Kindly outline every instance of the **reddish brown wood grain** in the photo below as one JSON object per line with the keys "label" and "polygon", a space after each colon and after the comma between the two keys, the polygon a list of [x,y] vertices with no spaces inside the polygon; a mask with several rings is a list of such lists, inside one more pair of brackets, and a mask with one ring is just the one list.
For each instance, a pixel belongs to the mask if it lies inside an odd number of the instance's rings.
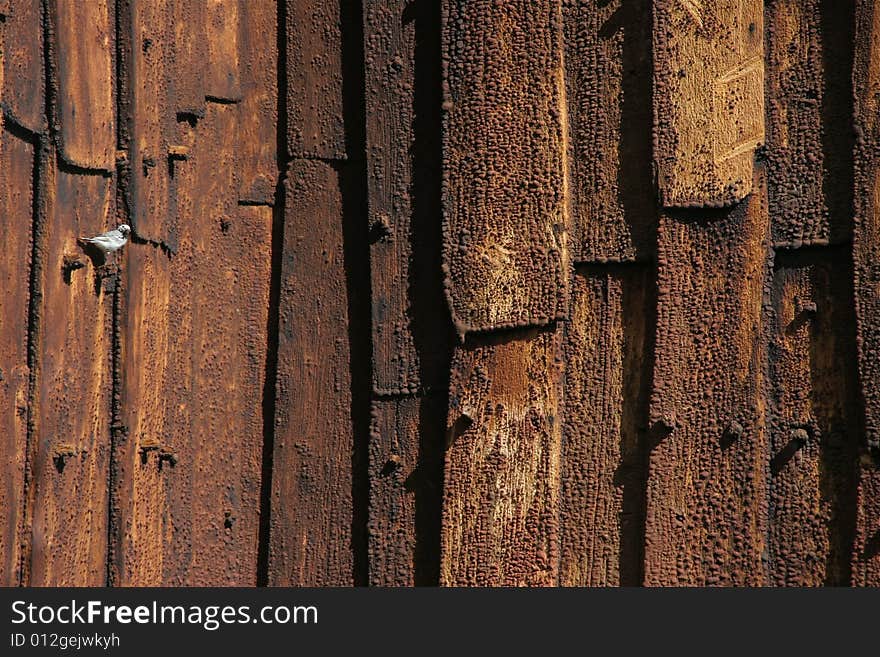
{"label": "reddish brown wood grain", "polygon": [[343,121],[342,22],[342,0],[286,0],[286,22],[285,26],[287,67],[286,75],[287,145],[289,153],[295,157],[314,157],[332,159],[346,159],[345,127]]}
{"label": "reddish brown wood grain", "polygon": [[661,216],[658,241],[658,299],[654,387],[651,403],[652,430],[645,541],[645,583],[649,585],[760,585],[766,581],[761,559],[766,547],[768,443],[764,412],[765,355],[760,345],[761,310],[767,277],[769,228],[764,181],[758,175],[752,195],[732,209]]}
{"label": "reddish brown wood grain", "polygon": [[648,268],[625,267],[606,272],[591,268],[575,276],[572,288],[572,310],[565,328],[565,404],[562,459],[560,584],[564,586],[600,586],[637,585],[641,583],[643,503],[644,497],[644,429],[647,419],[650,372],[643,365],[650,360],[649,342],[652,290]]}
{"label": "reddish brown wood grain", "polygon": [[171,326],[182,331],[172,351],[173,381],[185,389],[174,395],[169,449],[176,457],[180,480],[171,507],[173,524],[188,526],[187,540],[174,541],[179,583],[227,585],[255,584],[262,438],[261,394],[264,377],[272,215],[267,208],[240,208],[237,204],[236,160],[233,146],[224,136],[235,133],[237,112],[233,106],[207,103],[205,116],[192,134],[192,165],[181,174],[177,195],[182,231],[180,253],[172,258],[171,273],[175,297],[189,296],[188,305],[170,309]]}
{"label": "reddish brown wood grain", "polygon": [[784,253],[777,263],[767,320],[769,369],[768,426],[770,433],[770,506],[768,552],[769,583],[780,586],[846,585],[849,581],[850,551],[855,504],[858,427],[854,391],[855,350],[850,331],[852,324],[851,309],[846,302],[850,268],[844,256],[789,264]]}
{"label": "reddish brown wood grain", "polygon": [[877,120],[879,107],[876,91],[880,86],[880,66],[877,61],[880,50],[880,7],[866,0],[860,0],[856,5],[855,39],[856,45],[852,77],[855,94],[854,112],[856,141],[853,155],[855,188],[853,250],[855,303],[858,326],[858,347],[860,390],[864,405],[865,449],[860,470],[856,535],[852,560],[854,585],[876,587],[880,582],[880,499],[876,493],[880,488],[880,471],[878,455],[880,448],[880,328],[880,298],[877,293],[880,277],[877,256],[880,244],[880,124]]}
{"label": "reddish brown wood grain", "polygon": [[520,335],[491,337],[480,344],[457,348],[453,355],[444,486],[441,581],[444,586],[531,585],[555,585],[559,566],[559,508],[561,432],[563,413],[561,329],[531,329]]}
{"label": "reddish brown wood grain", "polygon": [[567,164],[570,173],[571,215],[571,248],[573,261],[627,261],[644,258],[653,252],[656,227],[656,215],[651,164],[651,49],[650,0],[598,2],[594,0],[579,0],[563,4],[565,72],[569,138]]}
{"label": "reddish brown wood grain", "polygon": [[41,3],[20,0],[9,5],[3,19],[3,97],[1,103],[6,121],[10,120],[36,134],[45,130],[45,82],[43,54],[43,29],[41,19]]}
{"label": "reddish brown wood grain", "polygon": [[566,314],[568,289],[566,137],[561,2],[508,2],[492,7],[482,3],[443,2],[444,103],[444,174],[443,181],[444,241],[443,264],[452,318],[458,333],[545,324]]}
{"label": "reddish brown wood grain", "polygon": [[[114,222],[112,179],[103,175],[77,175],[52,168],[44,174],[48,210],[41,287],[41,333],[39,340],[40,377],[36,394],[35,430],[33,435],[28,538],[28,584],[35,586],[104,585],[106,580],[107,527],[110,438],[112,293],[114,285],[113,269],[97,272],[77,245],[77,236],[99,234]],[[64,275],[65,257],[78,259],[87,266]]]}
{"label": "reddish brown wood grain", "polygon": [[207,49],[205,63],[205,93],[207,97],[228,102],[238,102],[241,98],[239,39],[241,4],[240,0],[206,0],[206,30]]}
{"label": "reddish brown wood grain", "polygon": [[5,586],[19,585],[21,554],[20,550],[19,527],[24,509],[24,481],[26,458],[30,371],[28,362],[30,282],[33,218],[33,177],[35,162],[34,144],[20,139],[5,129],[0,134],[0,166],[6,182],[0,189],[0,210],[5,222],[3,254],[0,258],[0,378],[0,447],[3,482],[0,493],[0,582]]}
{"label": "reddish brown wood grain", "polygon": [[80,167],[110,171],[114,169],[115,157],[115,129],[113,55],[115,44],[113,28],[112,4],[106,0],[82,3],[71,0],[53,0],[53,23],[56,41],[53,45],[54,62],[57,79],[52,81],[56,96],[60,157],[68,163]]}
{"label": "reddish brown wood grain", "polygon": [[172,105],[178,115],[189,117],[203,117],[205,110],[206,80],[207,36],[206,0],[169,0],[171,4],[174,37],[172,45],[174,53],[175,69],[170,81],[173,101]]}
{"label": "reddish brown wood grain", "polygon": [[176,216],[169,209],[168,201],[172,190],[171,172],[182,165],[179,160],[169,160],[169,149],[173,145],[175,113],[169,94],[169,79],[175,76],[181,67],[171,65],[174,55],[173,31],[170,3],[162,0],[155,2],[132,2],[130,13],[124,17],[129,21],[121,37],[127,48],[131,63],[130,77],[125,92],[130,98],[129,110],[132,115],[130,123],[130,147],[125,164],[129,174],[126,191],[130,200],[129,221],[140,238],[168,245],[175,244]]}
{"label": "reddish brown wood grain", "polygon": [[410,281],[415,263],[412,258],[412,175],[414,158],[419,156],[414,150],[414,82],[415,28],[414,21],[403,22],[403,13],[406,3],[401,2],[364,2],[367,141],[368,200],[371,247],[371,279],[373,294],[373,390],[380,394],[416,393],[420,385],[420,364],[412,329],[414,319],[410,297]]}
{"label": "reddish brown wood grain", "polygon": [[281,276],[273,469],[271,503],[272,510],[268,568],[270,585],[351,585],[353,581],[352,525],[352,469],[353,435],[351,411],[351,375],[349,370],[348,309],[343,242],[342,194],[339,168],[322,161],[294,160],[286,174],[284,242]]}
{"label": "reddish brown wood grain", "polygon": [[819,1],[795,2],[788,0],[774,0],[767,5],[767,157],[768,195],[774,242],[779,245],[797,246],[813,243],[827,243],[829,237],[828,210],[825,202],[823,169],[824,165],[822,110],[825,92],[823,61],[824,51]]}
{"label": "reddish brown wood grain", "polygon": [[439,512],[442,493],[442,452],[434,447],[441,445],[445,439],[443,422],[446,412],[445,395],[432,395],[423,397],[406,397],[375,400],[372,405],[372,427],[369,452],[370,504],[369,521],[369,542],[370,586],[408,586],[433,583],[436,575],[431,568],[439,559],[433,538],[439,534]]}
{"label": "reddish brown wood grain", "polygon": [[274,203],[278,173],[277,144],[278,106],[278,52],[276,35],[278,7],[276,2],[242,2],[240,6],[240,27],[238,35],[241,100],[239,106],[237,151],[239,166],[239,202],[270,205]]}

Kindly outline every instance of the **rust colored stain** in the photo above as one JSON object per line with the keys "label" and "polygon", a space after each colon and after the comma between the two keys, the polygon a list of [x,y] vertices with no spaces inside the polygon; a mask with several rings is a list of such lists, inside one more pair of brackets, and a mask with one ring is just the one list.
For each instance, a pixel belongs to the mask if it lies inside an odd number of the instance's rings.
{"label": "rust colored stain", "polygon": [[453,356],[444,487],[441,583],[448,586],[499,585],[554,585],[558,579],[559,505],[562,400],[561,329],[552,327],[502,339],[497,338],[479,346],[457,348]]}

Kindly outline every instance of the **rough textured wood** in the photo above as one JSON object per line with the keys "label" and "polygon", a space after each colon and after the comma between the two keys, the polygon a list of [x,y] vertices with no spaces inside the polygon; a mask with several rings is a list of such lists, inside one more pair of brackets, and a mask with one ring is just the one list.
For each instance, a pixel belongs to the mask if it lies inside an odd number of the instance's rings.
{"label": "rough textured wood", "polygon": [[769,422],[771,455],[770,466],[770,505],[768,554],[770,582],[779,586],[846,585],[849,581],[849,566],[856,487],[857,437],[854,379],[847,376],[855,369],[855,352],[850,329],[853,324],[847,291],[850,269],[844,257],[823,262],[805,261],[792,266],[784,265],[775,272],[767,326],[769,333]]}
{"label": "rough textured wood", "polygon": [[82,3],[71,0],[54,0],[54,28],[56,39],[53,52],[58,79],[56,90],[57,120],[60,124],[59,141],[59,154],[66,162],[80,167],[110,171],[115,168],[115,125],[113,71],[113,50],[115,46],[111,5],[107,0],[98,0]]}
{"label": "rough textured wood", "polygon": [[284,236],[279,317],[278,364],[269,556],[269,585],[350,585],[353,580],[353,560],[351,546],[352,498],[352,458],[351,377],[349,369],[348,310],[344,264],[342,196],[339,171],[328,163],[296,159],[287,173]]}
{"label": "rough textured wood", "polygon": [[312,157],[332,159],[346,159],[346,143],[343,119],[342,20],[343,0],[286,0],[287,89],[286,93],[287,119],[287,143],[290,154],[295,157]]}
{"label": "rough textured wood", "polygon": [[597,2],[593,0],[578,0],[563,4],[565,47],[564,51],[569,134],[568,164],[571,178],[571,251],[573,261],[627,261],[646,258],[653,252],[656,229],[656,214],[651,165],[651,46],[650,23],[651,0]]}
{"label": "rough textured wood", "polygon": [[865,434],[867,453],[863,456],[860,474],[856,536],[853,554],[853,584],[865,586],[880,586],[880,497],[876,493],[880,488],[880,339],[880,267],[877,260],[880,255],[880,131],[878,95],[880,88],[880,7],[867,0],[859,0],[856,4],[855,40],[856,44],[853,70],[855,142],[854,159],[854,237],[853,250],[855,303],[858,328],[858,346],[860,390],[864,405]]}
{"label": "rough textured wood", "polygon": [[371,272],[373,295],[373,389],[379,393],[416,392],[420,384],[419,359],[411,329],[412,315],[410,304],[409,276],[412,265],[412,164],[414,140],[414,70],[415,26],[412,21],[404,23],[402,13],[406,3],[402,0],[389,2],[363,2],[366,85],[368,200],[371,243]]}
{"label": "rough textured wood", "polygon": [[611,271],[586,270],[573,279],[571,317],[565,328],[565,405],[562,462],[560,585],[567,586],[600,586],[637,585],[641,583],[643,503],[644,497],[644,429],[647,419],[650,378],[642,365],[649,360],[647,319],[651,300],[649,270],[642,268],[621,268]]}
{"label": "rough textured wood", "polygon": [[758,0],[721,0],[714,2],[695,0],[654,0],[654,72],[655,158],[661,202],[666,207],[729,205],[744,198],[751,190],[754,150],[764,140],[763,3]]}
{"label": "rough textured wood", "polygon": [[516,336],[486,338],[481,345],[458,348],[453,357],[444,484],[441,584],[448,586],[483,585],[552,585],[557,582],[559,557],[559,506],[562,399],[561,329],[532,329]]}
{"label": "rough textured wood", "polygon": [[180,471],[171,518],[174,527],[188,526],[189,536],[175,544],[178,578],[170,582],[206,585],[251,585],[255,584],[261,467],[262,425],[261,403],[264,374],[271,240],[271,212],[265,208],[244,208],[237,206],[236,156],[227,136],[236,132],[236,108],[208,102],[204,119],[193,134],[191,171],[182,172],[177,197],[183,231],[179,256],[172,259],[172,289],[191,298],[181,307],[171,306],[170,321],[179,337],[172,348],[173,384],[168,396],[177,401],[167,442],[179,462],[173,467]]}
{"label": "rough textured wood", "polygon": [[764,417],[765,357],[760,345],[761,310],[767,275],[769,230],[764,186],[759,176],[753,196],[733,209],[682,217],[661,215],[658,250],[658,310],[654,380],[651,408],[653,446],[648,484],[645,553],[645,582],[649,585],[759,585],[765,582],[762,560],[767,524],[767,440]]}
{"label": "rough textured wood", "polygon": [[241,96],[238,124],[239,202],[254,204],[274,204],[278,174],[277,143],[278,106],[277,71],[278,66],[277,29],[277,3],[265,2],[243,2],[240,6],[239,54],[240,60]]}
{"label": "rough textured wood", "polygon": [[108,481],[110,450],[111,355],[111,324],[113,277],[96,280],[92,265],[70,272],[68,284],[63,268],[65,255],[87,261],[77,245],[77,236],[101,233],[113,220],[111,180],[101,175],[80,175],[54,171],[46,172],[45,185],[50,196],[42,284],[42,315],[40,345],[41,378],[38,384],[31,487],[30,570],[27,582],[33,586],[104,585],[106,577]]}
{"label": "rough textured wood", "polygon": [[173,183],[172,174],[182,163],[169,160],[169,148],[174,140],[174,128],[175,114],[168,91],[168,81],[181,67],[172,65],[174,55],[173,30],[170,7],[167,0],[157,0],[153,2],[133,2],[128,26],[122,38],[128,47],[131,60],[130,86],[131,138],[127,167],[129,172],[128,191],[130,200],[129,221],[139,238],[169,245],[175,245],[176,215],[168,210],[168,203]]}
{"label": "rough textured wood", "polygon": [[449,320],[443,297],[434,299],[434,282],[439,280],[439,225],[441,218],[436,181],[440,175],[439,88],[431,88],[430,72],[434,71],[439,84],[439,55],[428,50],[435,44],[424,35],[439,24],[439,10],[425,2],[413,9],[405,1],[364,2],[366,66],[366,144],[372,295],[373,391],[379,394],[417,393],[420,389],[444,386],[448,360],[444,342]]}
{"label": "rough textured wood", "polygon": [[0,101],[6,121],[11,120],[33,133],[45,131],[45,81],[43,55],[43,29],[41,19],[41,3],[20,0],[12,3],[4,16],[2,25],[3,57],[3,93]]}
{"label": "rough textured wood", "polygon": [[209,98],[231,102],[237,102],[242,98],[239,68],[239,58],[240,0],[206,0],[206,26],[207,50],[205,64],[205,94]]}
{"label": "rough textured wood", "polygon": [[168,257],[157,248],[134,249],[127,257],[127,278],[123,287],[124,309],[120,359],[122,387],[120,401],[122,431],[117,432],[112,464],[114,488],[111,492],[110,580],[113,585],[152,586],[165,582],[164,574],[166,553],[170,553],[173,531],[167,504],[174,491],[171,481],[177,473],[167,458],[169,453],[167,419],[174,401],[167,395],[173,373],[170,361],[172,347],[179,333],[173,332],[169,316],[172,290]]}
{"label": "rough textured wood", "polygon": [[443,180],[444,244],[443,263],[453,321],[459,334],[471,331],[544,324],[566,314],[568,289],[566,144],[565,139],[565,99],[560,2],[507,2],[491,8],[483,3],[462,3],[449,0],[444,3],[443,51],[444,55],[444,175]]}
{"label": "rough textured wood", "polygon": [[175,70],[171,80],[171,93],[176,114],[192,117],[203,117],[205,110],[205,84],[207,49],[207,33],[206,0],[170,0],[173,13],[174,55]]}
{"label": "rough textured wood", "polygon": [[0,257],[0,448],[3,484],[0,488],[0,567],[0,586],[18,586],[20,574],[20,547],[18,528],[24,506],[24,479],[27,443],[28,390],[29,382],[28,350],[29,280],[32,244],[34,145],[18,138],[5,129],[0,134],[0,169],[3,173],[5,183],[0,189],[0,209],[4,224],[4,248]]}
{"label": "rough textured wood", "polygon": [[427,565],[437,563],[439,555],[432,553],[434,535],[439,528],[442,491],[439,481],[442,477],[442,451],[435,448],[444,442],[445,394],[425,397],[409,397],[373,401],[369,475],[370,483],[369,541],[370,586],[406,586],[436,582],[436,573],[428,571]]}
{"label": "rough textured wood", "polygon": [[823,60],[824,55],[819,0],[772,0],[767,7],[767,156],[768,194],[774,244],[796,247],[813,243],[827,243],[829,236],[828,214],[823,187],[824,152],[822,146],[823,131],[821,110],[824,99]]}

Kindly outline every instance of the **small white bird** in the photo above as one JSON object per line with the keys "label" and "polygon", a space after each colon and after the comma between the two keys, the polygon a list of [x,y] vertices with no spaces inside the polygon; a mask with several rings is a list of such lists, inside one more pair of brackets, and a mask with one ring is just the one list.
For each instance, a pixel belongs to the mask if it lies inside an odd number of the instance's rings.
{"label": "small white bird", "polygon": [[105,256],[122,248],[128,241],[128,237],[131,231],[130,227],[126,224],[121,224],[117,228],[94,237],[88,238],[79,238],[80,244],[95,246]]}

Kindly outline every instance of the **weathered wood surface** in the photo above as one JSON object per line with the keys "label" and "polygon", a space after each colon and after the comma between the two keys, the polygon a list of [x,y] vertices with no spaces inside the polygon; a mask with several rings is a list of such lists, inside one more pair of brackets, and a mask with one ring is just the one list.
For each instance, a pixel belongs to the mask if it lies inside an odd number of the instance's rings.
{"label": "weathered wood surface", "polygon": [[241,89],[238,122],[237,156],[239,183],[239,203],[274,205],[278,173],[277,133],[278,117],[278,56],[277,39],[272,38],[277,32],[277,4],[267,2],[242,2],[240,6],[239,49],[239,69]]}
{"label": "weathered wood surface", "polygon": [[850,271],[845,252],[838,251],[833,258],[788,263],[784,253],[778,257],[772,288],[770,308],[766,323],[769,362],[768,427],[770,434],[770,507],[768,548],[770,583],[780,586],[848,585],[855,503],[858,437],[853,380],[841,374],[855,370],[852,308],[846,302]]}
{"label": "weathered wood surface", "polygon": [[825,87],[823,77],[823,40],[820,4],[817,0],[800,1],[774,0],[767,5],[767,157],[768,193],[774,243],[795,247],[805,244],[827,242],[829,237],[828,214],[823,186],[824,180],[822,107],[825,100]]}
{"label": "weathered wood surface", "polygon": [[22,140],[4,129],[0,135],[0,164],[6,183],[0,190],[0,210],[5,222],[3,254],[0,258],[0,378],[0,448],[2,455],[3,484],[0,492],[0,559],[0,585],[17,586],[20,576],[20,551],[19,528],[24,508],[24,480],[27,448],[30,370],[28,356],[29,337],[28,328],[32,242],[33,178],[35,155],[34,143]]}
{"label": "weathered wood surface", "polygon": [[346,139],[343,118],[343,100],[344,96],[342,62],[343,57],[342,14],[345,4],[344,0],[286,0],[286,19],[285,27],[287,67],[286,73],[287,145],[289,153],[295,157],[311,157],[333,159],[344,159],[346,155]]}
{"label": "weathered wood surface", "polygon": [[880,586],[880,499],[876,494],[880,487],[880,370],[880,269],[877,262],[880,255],[880,132],[878,94],[880,87],[880,9],[873,1],[861,0],[856,3],[855,46],[852,80],[855,93],[854,116],[856,140],[854,150],[854,225],[853,246],[855,306],[858,326],[857,332],[859,387],[864,406],[864,453],[861,460],[855,544],[853,550],[853,584],[863,586]]}
{"label": "weathered wood surface", "polygon": [[107,0],[82,3],[71,0],[54,0],[50,3],[56,40],[52,46],[57,80],[51,82],[56,97],[57,111],[59,155],[65,162],[79,167],[109,171],[113,170],[115,159],[115,123],[113,57],[115,45],[112,10],[114,5]]}
{"label": "weathered wood surface", "polygon": [[651,12],[651,0],[598,2],[592,0],[563,3],[565,72],[568,116],[568,159],[571,214],[571,260],[587,262],[611,262],[647,259],[654,251],[656,225],[650,140],[643,138],[651,129],[651,24],[646,18]]}
{"label": "weathered wood surface", "polygon": [[0,101],[5,121],[11,121],[31,132],[36,133],[44,131],[46,126],[45,109],[45,67],[42,55],[44,46],[41,18],[41,3],[18,0],[9,4],[3,17],[2,32],[3,53],[2,94]]}
{"label": "weathered wood surface", "polygon": [[34,399],[34,426],[30,446],[32,453],[28,494],[28,583],[32,585],[101,585],[105,582],[108,527],[108,476],[110,461],[112,370],[112,302],[115,283],[114,276],[102,277],[89,266],[65,272],[65,259],[87,260],[76,245],[76,237],[103,232],[114,216],[112,179],[101,174],[80,175],[61,171],[51,158],[44,181],[46,221],[41,255],[43,259],[38,350],[40,377]]}
{"label": "weathered wood surface", "polygon": [[458,333],[545,324],[566,314],[568,282],[566,135],[561,3],[556,1],[538,3],[519,1],[496,4],[443,2],[444,104],[444,171],[443,182],[444,238],[443,265],[453,322]]}
{"label": "weathered wood surface", "polygon": [[562,345],[560,328],[532,329],[509,338],[496,337],[478,346],[456,348],[452,363],[444,493],[441,584],[449,586],[502,585],[518,586],[551,585],[557,582],[559,563],[559,510],[563,400]]}
{"label": "weathered wood surface", "polygon": [[564,586],[602,586],[637,585],[641,583],[642,555],[641,535],[645,480],[644,446],[650,381],[643,364],[650,356],[650,327],[646,320],[654,297],[648,268],[621,267],[607,272],[593,268],[578,273],[573,280],[571,313],[565,336],[565,408],[563,430],[561,514],[560,584]]}
{"label": "weathered wood surface", "polygon": [[353,583],[353,557],[351,547],[352,485],[352,460],[351,375],[349,369],[348,313],[343,236],[344,224],[340,171],[327,162],[295,159],[285,177],[285,221],[278,336],[278,363],[269,556],[269,585],[344,585]]}
{"label": "weathered wood surface", "polygon": [[[779,585],[877,585],[880,581],[880,500],[878,139],[880,8],[873,0],[837,4],[815,0],[549,0],[543,1],[273,0],[0,1],[0,231],[6,248],[0,260],[0,583],[11,585]],[[135,229],[129,244],[100,267],[75,242],[124,222]]]}
{"label": "weathered wood surface", "polygon": [[661,204],[666,207],[728,206],[743,199],[751,191],[754,151],[764,140],[764,92],[763,3],[758,0],[722,0],[711,2],[696,0],[654,0],[654,68],[655,156]]}
{"label": "weathered wood surface", "polygon": [[765,354],[761,344],[761,313],[768,272],[769,225],[763,176],[756,174],[756,191],[746,201],[729,210],[702,211],[685,216],[662,214],[658,231],[658,285],[656,350],[651,407],[651,445],[645,537],[645,583],[651,585],[760,585],[766,582],[762,561],[767,523],[767,437],[765,411]]}

